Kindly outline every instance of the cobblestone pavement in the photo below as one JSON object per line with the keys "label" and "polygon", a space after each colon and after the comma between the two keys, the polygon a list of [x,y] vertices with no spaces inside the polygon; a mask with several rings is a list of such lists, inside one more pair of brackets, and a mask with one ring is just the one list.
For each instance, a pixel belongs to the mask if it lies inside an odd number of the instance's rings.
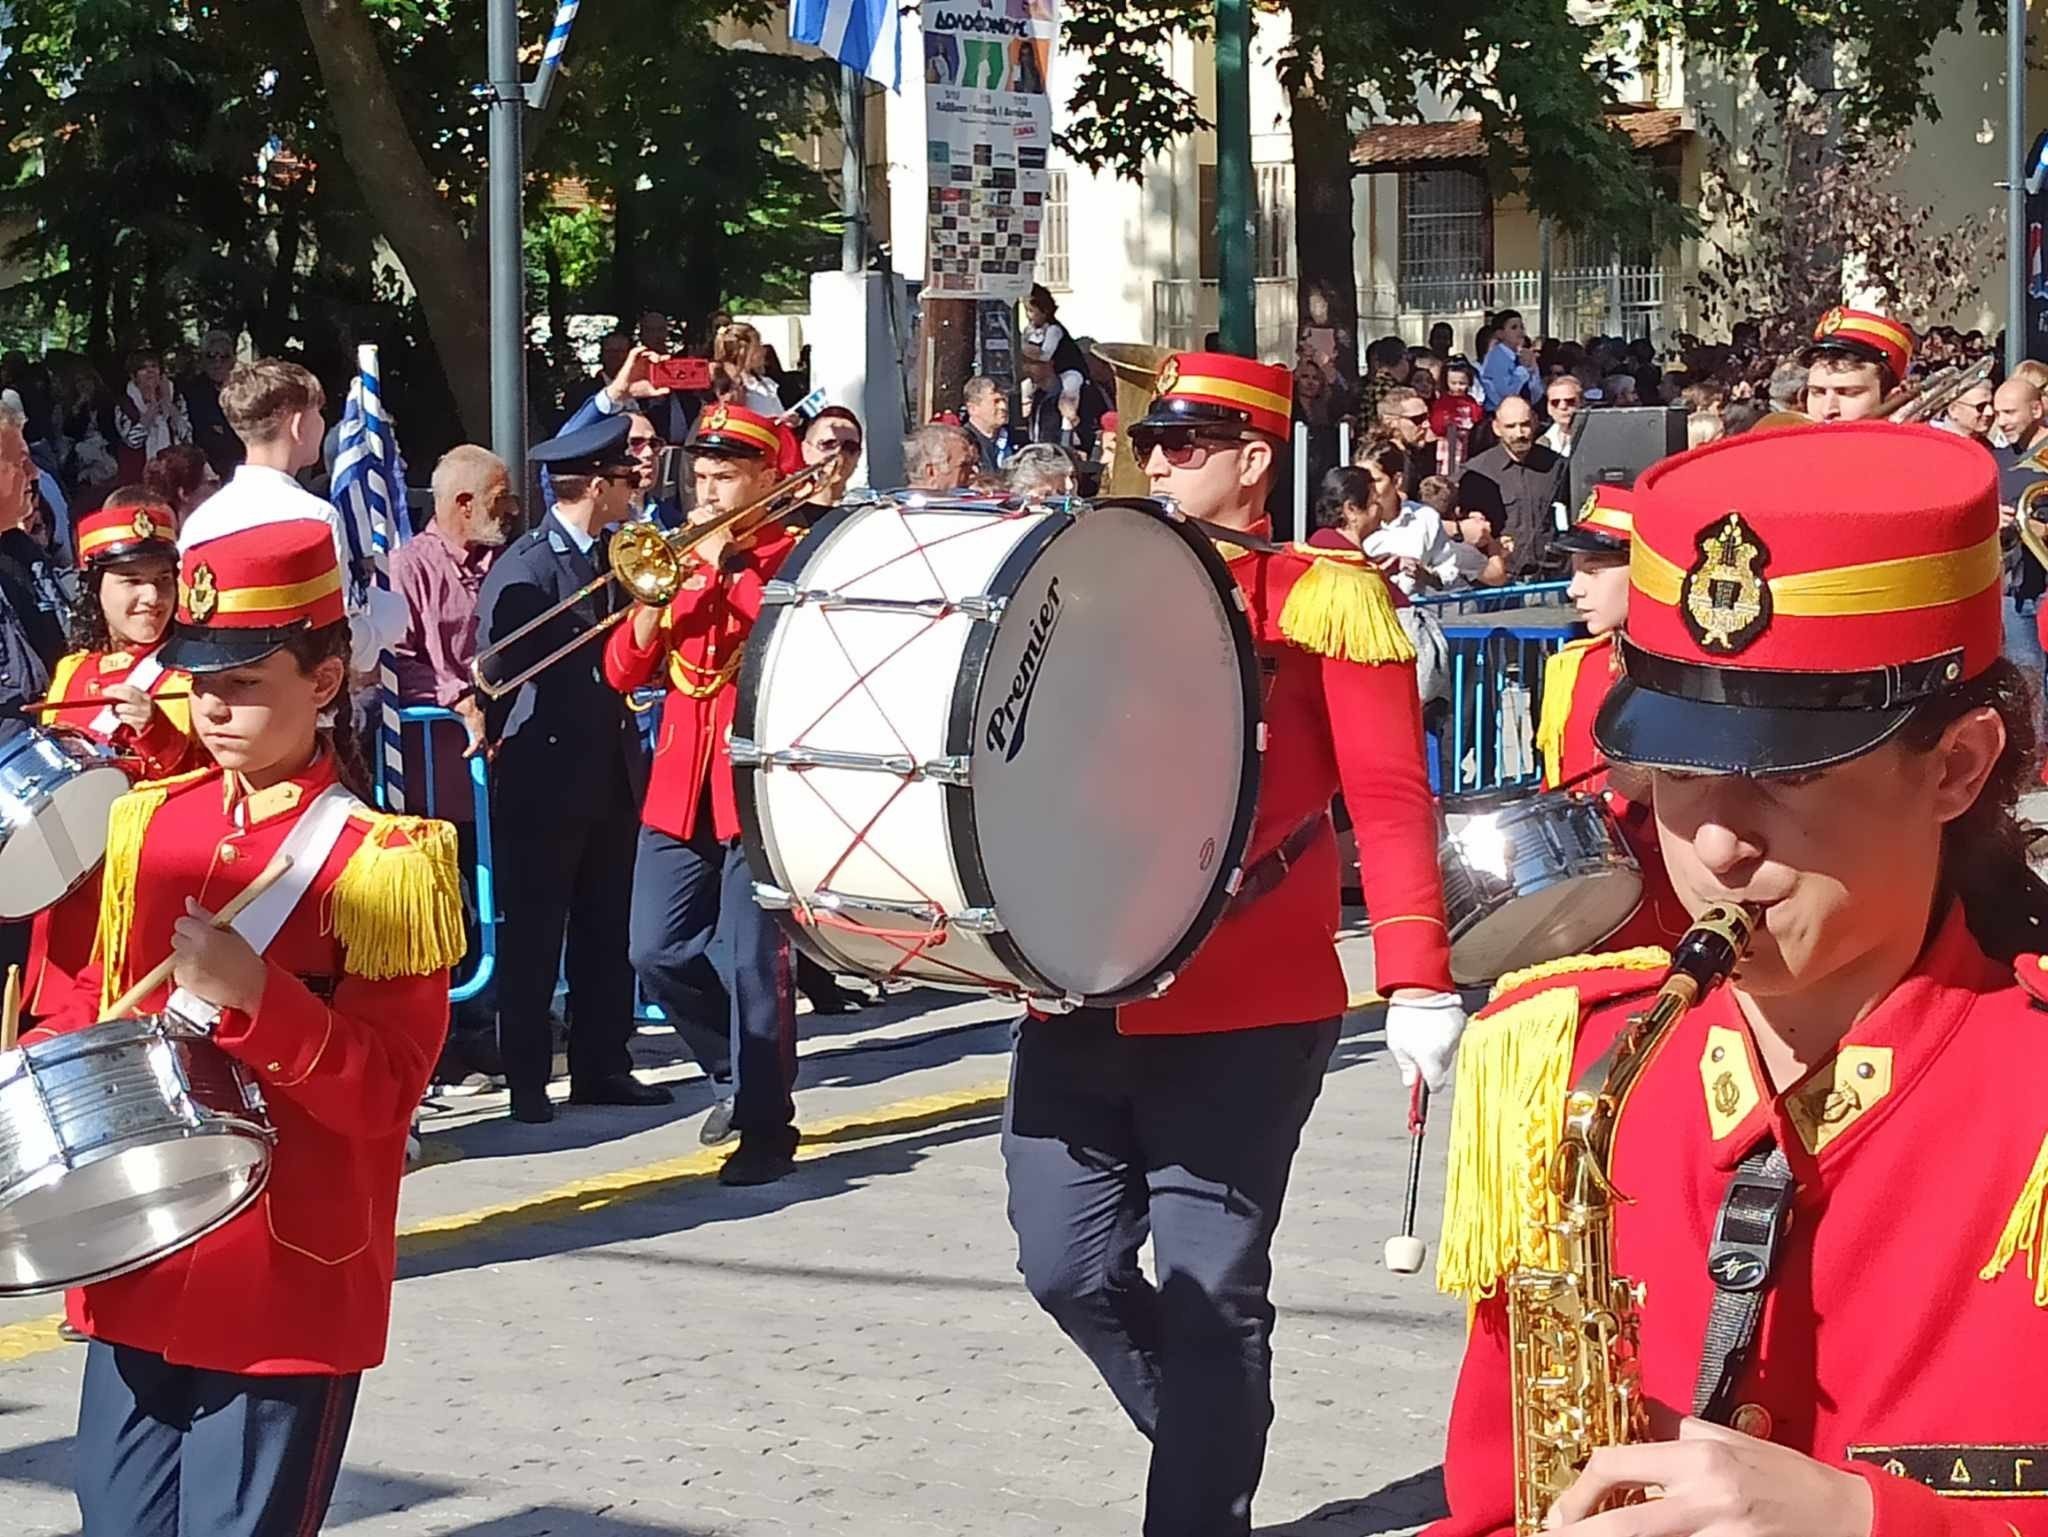
{"label": "cobblestone pavement", "polygon": [[[848,1016],[804,1018],[804,1166],[778,1186],[729,1192],[711,1180],[721,1154],[696,1143],[707,1091],[667,1037],[643,1038],[639,1055],[677,1088],[677,1104],[660,1112],[568,1108],[551,1128],[504,1122],[502,1095],[440,1102],[425,1129],[429,1163],[405,1184],[405,1245],[388,1363],[368,1377],[329,1529],[370,1537],[441,1533],[472,1537],[727,1537],[788,1533],[1135,1534],[1146,1449],[1077,1351],[1040,1315],[1015,1276],[997,1138],[1009,1035],[1001,1006],[921,992]],[[1304,1141],[1277,1246],[1276,1427],[1256,1513],[1261,1534],[1348,1537],[1408,1531],[1441,1507],[1440,1436],[1463,1325],[1459,1306],[1381,1268],[1381,1241],[1397,1227],[1405,1167],[1404,1096],[1383,1050],[1377,1009],[1353,1012]],[[0,1304],[0,1489],[11,1533],[75,1533],[68,1450],[82,1351],[56,1342],[52,1298]],[[1440,1209],[1441,1161],[1433,1158],[1423,1193],[1426,1226]]]}

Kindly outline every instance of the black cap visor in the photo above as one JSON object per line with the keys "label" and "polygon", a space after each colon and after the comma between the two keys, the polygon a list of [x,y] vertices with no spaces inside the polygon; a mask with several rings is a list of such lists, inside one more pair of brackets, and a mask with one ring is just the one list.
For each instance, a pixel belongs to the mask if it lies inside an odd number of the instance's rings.
{"label": "black cap visor", "polygon": [[1810,366],[1817,358],[1830,357],[1855,362],[1877,365],[1889,375],[1891,364],[1891,358],[1876,346],[1839,334],[1810,344],[1800,356],[1801,362]]}
{"label": "black cap visor", "polygon": [[1614,683],[1595,720],[1593,736],[1598,749],[1614,762],[1672,770],[1764,776],[1811,772],[1857,758],[1888,741],[1911,716],[1919,703],[1956,685],[1962,678],[1962,652],[1950,652],[1901,666],[1848,673],[1777,672],[1718,667],[1674,660],[1641,650],[1624,639],[1620,643],[1624,675]]}
{"label": "black cap visor", "polygon": [[301,621],[286,626],[257,628],[206,627],[175,622],[158,653],[163,666],[198,675],[220,672],[261,662],[287,644],[293,637],[310,632],[309,623]]}
{"label": "black cap visor", "polygon": [[174,541],[151,538],[134,540],[102,548],[89,555],[83,563],[86,569],[128,565],[148,560],[167,560],[175,564],[178,558],[178,549]]}
{"label": "black cap visor", "polygon": [[1612,761],[1646,768],[1759,777],[1806,773],[1843,763],[1876,749],[1899,730],[1914,711],[1910,704],[1887,711],[1858,712],[1729,706],[1656,693],[1624,678],[1616,680],[1599,712],[1593,734],[1598,749]]}
{"label": "black cap visor", "polygon": [[1630,556],[1630,542],[1589,527],[1576,526],[1550,540],[1550,547],[1570,553],[1611,556],[1624,561]]}
{"label": "black cap visor", "polygon": [[1146,416],[1138,422],[1125,428],[1167,429],[1180,428],[1191,429],[1221,427],[1242,429],[1250,425],[1250,413],[1244,410],[1177,397],[1166,397],[1153,400]]}

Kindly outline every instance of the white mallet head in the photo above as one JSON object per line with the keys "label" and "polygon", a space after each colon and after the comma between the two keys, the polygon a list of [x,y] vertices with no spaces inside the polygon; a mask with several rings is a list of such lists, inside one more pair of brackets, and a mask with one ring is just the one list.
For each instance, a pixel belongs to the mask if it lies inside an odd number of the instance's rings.
{"label": "white mallet head", "polygon": [[1389,1270],[1398,1274],[1415,1274],[1422,1270],[1427,1247],[1421,1239],[1412,1235],[1405,1234],[1389,1238],[1385,1243],[1384,1262]]}

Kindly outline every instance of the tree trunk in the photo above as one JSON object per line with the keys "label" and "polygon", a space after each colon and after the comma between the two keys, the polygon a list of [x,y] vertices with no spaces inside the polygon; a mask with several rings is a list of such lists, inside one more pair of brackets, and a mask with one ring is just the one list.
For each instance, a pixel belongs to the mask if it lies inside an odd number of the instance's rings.
{"label": "tree trunk", "polygon": [[611,273],[611,300],[621,328],[633,332],[646,302],[640,287],[638,260],[641,235],[637,160],[631,148],[632,135],[623,128],[613,151],[614,216]]}
{"label": "tree trunk", "polygon": [[306,194],[302,184],[284,191],[280,199],[279,216],[275,232],[275,254],[272,275],[266,287],[262,312],[251,317],[250,328],[259,353],[281,354],[290,336],[292,307],[296,292],[296,267],[302,241]]}
{"label": "tree trunk", "polygon": [[1351,138],[1344,101],[1327,102],[1318,94],[1322,80],[1310,77],[1290,92],[1295,206],[1294,214],[1298,331],[1296,410],[1310,428],[1309,483],[1313,487],[1338,458],[1338,423],[1354,412],[1359,380],[1358,302],[1353,233]]}
{"label": "tree trunk", "polygon": [[454,211],[439,192],[407,130],[369,24],[356,0],[300,0],[341,143],[369,208],[417,293],[467,436],[487,442],[491,428],[489,291],[486,272],[476,263]]}

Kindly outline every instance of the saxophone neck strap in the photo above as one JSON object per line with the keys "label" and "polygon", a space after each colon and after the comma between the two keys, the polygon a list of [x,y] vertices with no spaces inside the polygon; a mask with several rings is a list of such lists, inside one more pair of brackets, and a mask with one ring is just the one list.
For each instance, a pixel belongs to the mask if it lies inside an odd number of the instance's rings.
{"label": "saxophone neck strap", "polygon": [[1715,1289],[1706,1326],[1693,1402],[1693,1415],[1717,1424],[1726,1424],[1738,1388],[1752,1356],[1765,1301],[1776,1270],[1796,1194],[1796,1181],[1782,1148],[1767,1141],[1736,1167],[1718,1212],[1706,1267]]}

